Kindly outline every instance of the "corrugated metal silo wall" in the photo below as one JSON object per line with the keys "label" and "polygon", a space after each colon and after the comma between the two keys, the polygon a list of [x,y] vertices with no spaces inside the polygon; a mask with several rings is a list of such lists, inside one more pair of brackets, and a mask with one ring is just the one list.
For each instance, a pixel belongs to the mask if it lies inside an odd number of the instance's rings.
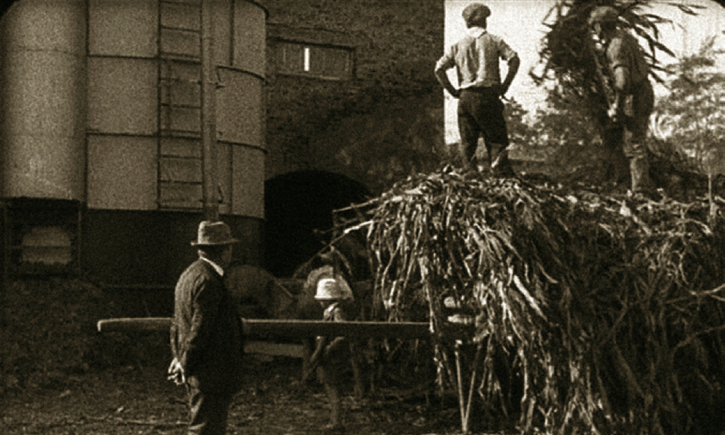
{"label": "corrugated metal silo wall", "polygon": [[[142,284],[172,285],[196,254],[189,246],[201,218],[200,66],[200,1],[177,2],[154,0],[20,0],[3,27],[3,83],[2,92],[3,196],[77,200],[86,206],[79,238],[80,256],[84,271],[103,282],[121,285]],[[210,0],[213,17],[214,63],[218,66],[216,176],[223,198],[219,212],[242,243],[237,250],[237,259],[258,265],[262,255],[264,156],[263,88],[265,67],[266,10],[261,2],[246,0]]]}
{"label": "corrugated metal silo wall", "polygon": [[2,196],[6,198],[33,198],[53,200],[83,200],[85,167],[86,87],[86,9],[84,0],[27,0],[18,2],[3,16],[0,48],[2,55],[1,65],[0,114],[2,138]]}
{"label": "corrugated metal silo wall", "polygon": [[[91,274],[120,285],[135,283],[173,284],[181,272],[197,255],[188,244],[194,238],[201,216],[200,65],[200,2],[167,2],[155,0],[90,0],[88,14],[88,209],[84,223],[83,263]],[[264,169],[263,98],[266,10],[257,2],[238,0],[211,0],[214,46],[214,63],[218,66],[217,113],[216,180],[222,193],[221,218],[231,225],[234,235],[243,241],[236,249],[236,258],[256,265],[261,261],[262,239]]]}

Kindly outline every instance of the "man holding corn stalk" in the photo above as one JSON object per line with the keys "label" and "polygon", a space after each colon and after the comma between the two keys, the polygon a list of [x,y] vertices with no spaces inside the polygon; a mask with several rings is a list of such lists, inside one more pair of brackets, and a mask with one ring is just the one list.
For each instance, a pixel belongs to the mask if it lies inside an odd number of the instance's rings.
{"label": "man holding corn stalk", "polygon": [[[474,3],[463,9],[462,16],[468,29],[466,36],[450,47],[437,63],[434,72],[439,82],[453,97],[458,99],[458,125],[461,138],[460,153],[465,170],[470,168],[476,151],[479,137],[483,136],[488,154],[488,163],[494,174],[500,176],[514,176],[513,170],[508,159],[507,148],[509,144],[507,128],[503,112],[504,107],[501,99],[507,92],[518,70],[520,63],[518,55],[503,39],[487,32],[487,18],[492,14],[488,7],[479,3]],[[508,63],[507,74],[502,84],[500,77],[499,59],[505,59]],[[459,88],[454,88],[446,72],[455,67],[457,73]]]}
{"label": "man holding corn stalk", "polygon": [[607,6],[599,6],[592,11],[589,20],[594,40],[605,61],[604,66],[596,59],[597,72],[604,88],[609,106],[608,114],[623,150],[629,161],[631,180],[631,192],[636,193],[646,192],[654,187],[649,175],[649,161],[645,142],[649,117],[653,109],[654,99],[653,89],[648,79],[649,67],[637,40],[631,35],[618,27],[618,14],[615,8]]}

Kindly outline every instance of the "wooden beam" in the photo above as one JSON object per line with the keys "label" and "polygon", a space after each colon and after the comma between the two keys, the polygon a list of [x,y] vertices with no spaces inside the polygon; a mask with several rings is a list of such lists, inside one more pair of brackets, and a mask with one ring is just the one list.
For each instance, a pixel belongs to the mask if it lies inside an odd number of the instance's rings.
{"label": "wooden beam", "polygon": [[102,333],[123,332],[140,332],[169,331],[171,324],[171,318],[151,317],[147,318],[124,318],[102,319],[97,322],[97,330]]}
{"label": "wooden beam", "polygon": [[[339,336],[363,338],[394,338],[407,339],[430,338],[429,324],[425,322],[378,322],[362,321],[334,322],[299,320],[241,319],[245,336],[251,339],[263,339],[270,340],[282,338],[297,338],[313,336]],[[98,331],[103,333],[112,332],[139,332],[168,331],[171,325],[171,318],[116,318],[99,320],[97,324]]]}
{"label": "wooden beam", "polygon": [[300,320],[243,319],[244,332],[248,336],[260,339],[289,338],[312,336],[340,336],[362,338],[392,338],[409,339],[430,338],[429,324],[424,322],[381,322],[359,321],[336,322]]}

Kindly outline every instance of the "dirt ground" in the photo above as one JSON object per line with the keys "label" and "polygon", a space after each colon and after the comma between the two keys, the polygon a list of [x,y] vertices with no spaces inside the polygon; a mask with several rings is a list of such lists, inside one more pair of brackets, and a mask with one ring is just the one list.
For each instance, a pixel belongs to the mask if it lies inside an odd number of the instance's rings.
{"label": "dirt ground", "polygon": [[[155,315],[136,308],[152,305],[139,303],[138,295],[103,291],[97,286],[80,279],[20,279],[9,283],[0,299],[0,403],[0,435],[29,434],[58,435],[95,434],[103,435],[184,434],[187,417],[186,391],[166,379],[166,368],[170,359],[167,332],[99,334],[95,327],[98,319],[119,317]],[[300,387],[302,359],[286,356],[269,356],[249,349],[245,359],[246,385],[236,397],[230,412],[228,434],[247,435],[320,434],[329,417],[328,403],[322,387],[315,381]],[[454,395],[424,394],[419,374],[406,365],[387,370],[374,395],[369,392],[363,400],[356,401],[351,387],[344,398],[346,433],[363,435],[414,434],[446,435],[460,433],[459,411]],[[480,422],[476,428],[488,429],[496,426]],[[497,433],[483,430],[475,433]]]}
{"label": "dirt ground", "polygon": [[[186,420],[186,399],[184,389],[166,380],[163,367],[138,367],[128,366],[63,377],[45,382],[43,386],[6,392],[0,426],[1,434],[107,434],[112,435],[183,434]],[[321,387],[315,383],[305,388],[299,388],[300,359],[247,355],[248,384],[236,397],[230,412],[228,434],[320,434],[328,419],[327,399]],[[454,403],[443,404],[439,398],[427,399],[422,394],[402,399],[399,392],[389,391],[356,403],[351,393],[345,397],[346,433],[366,435],[381,434],[428,434],[435,435],[460,433],[458,410]]]}

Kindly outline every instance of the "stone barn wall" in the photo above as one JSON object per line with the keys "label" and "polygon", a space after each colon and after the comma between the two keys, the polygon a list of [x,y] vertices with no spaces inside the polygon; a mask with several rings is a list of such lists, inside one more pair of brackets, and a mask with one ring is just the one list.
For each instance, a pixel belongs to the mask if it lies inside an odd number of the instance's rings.
{"label": "stone barn wall", "polygon": [[323,247],[330,236],[332,210],[363,201],[366,197],[380,193],[395,181],[415,172],[424,171],[438,165],[443,155],[443,94],[433,75],[434,64],[443,51],[444,21],[443,0],[390,1],[386,0],[268,0],[267,48],[265,202],[265,267],[277,276],[288,276]]}
{"label": "stone barn wall", "polygon": [[[392,1],[360,0],[336,1],[330,0],[269,0],[268,28],[267,145],[268,152],[266,169],[267,179],[286,173],[304,170],[320,170],[343,174],[361,183],[375,193],[396,179],[439,163],[443,144],[443,95],[432,72],[435,62],[443,52],[444,18],[443,0]],[[304,46],[309,49],[309,71],[304,71],[304,51]],[[322,70],[317,70],[316,61],[325,58]],[[350,63],[345,67],[343,57],[350,55]],[[291,61],[298,60],[297,65],[289,66]],[[302,64],[303,71],[293,70]]]}

